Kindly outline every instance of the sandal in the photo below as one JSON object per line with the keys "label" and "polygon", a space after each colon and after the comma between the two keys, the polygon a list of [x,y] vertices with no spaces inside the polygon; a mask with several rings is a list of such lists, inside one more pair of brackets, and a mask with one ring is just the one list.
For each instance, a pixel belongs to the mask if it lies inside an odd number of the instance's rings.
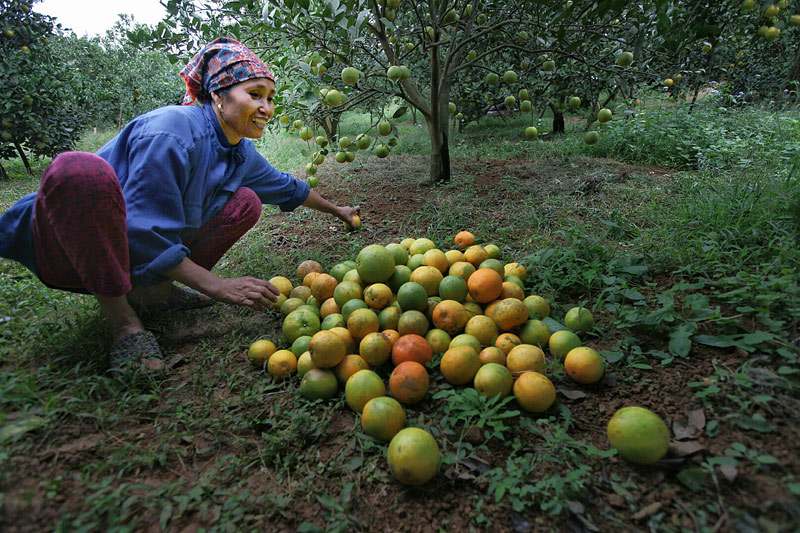
{"label": "sandal", "polygon": [[109,371],[113,374],[122,374],[132,370],[141,370],[147,372],[159,372],[165,368],[162,352],[154,334],[149,331],[140,331],[122,337],[113,344],[110,353],[110,366]]}

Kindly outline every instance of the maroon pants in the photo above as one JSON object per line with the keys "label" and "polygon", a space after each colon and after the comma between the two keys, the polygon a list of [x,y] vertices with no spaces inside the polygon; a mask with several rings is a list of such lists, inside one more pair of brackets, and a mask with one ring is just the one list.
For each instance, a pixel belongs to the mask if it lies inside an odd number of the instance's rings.
{"label": "maroon pants", "polygon": [[[116,297],[127,294],[132,289],[127,231],[125,202],[114,170],[106,161],[92,153],[78,152],[66,152],[57,156],[44,173],[37,196],[34,213],[33,234],[37,268],[40,279],[49,286],[70,291]],[[198,231],[186,236],[184,243],[190,250],[190,259],[210,271],[228,249],[258,221],[261,213],[261,200],[250,188],[239,188],[225,205],[221,211]]]}

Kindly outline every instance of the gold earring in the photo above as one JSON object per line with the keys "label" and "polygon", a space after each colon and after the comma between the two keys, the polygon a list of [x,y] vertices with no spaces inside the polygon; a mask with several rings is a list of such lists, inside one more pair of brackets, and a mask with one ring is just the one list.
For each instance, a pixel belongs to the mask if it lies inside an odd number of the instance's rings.
{"label": "gold earring", "polygon": [[217,106],[220,112],[222,111],[222,107],[221,104],[217,104]]}

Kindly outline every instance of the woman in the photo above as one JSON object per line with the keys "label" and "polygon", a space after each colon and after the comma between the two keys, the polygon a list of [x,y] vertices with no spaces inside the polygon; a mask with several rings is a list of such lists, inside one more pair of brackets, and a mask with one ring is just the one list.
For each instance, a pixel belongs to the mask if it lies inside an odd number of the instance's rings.
{"label": "woman", "polygon": [[[254,53],[234,39],[220,38],[206,45],[181,71],[186,87],[185,105],[164,107],[136,118],[95,154],[70,152],[58,155],[44,173],[38,192],[26,196],[0,217],[0,256],[20,261],[50,287],[95,295],[113,333],[111,371],[145,368],[158,371],[163,368],[162,354],[154,335],[145,329],[136,311],[197,308],[218,301],[260,310],[276,300],[279,291],[269,282],[252,277],[222,278],[210,272],[216,262],[259,219],[262,204],[276,204],[285,212],[301,205],[332,214],[351,225],[357,209],[337,206],[310,189],[306,183],[273,168],[246,138],[260,138],[274,111],[275,79],[271,71]],[[179,288],[171,282],[177,281],[198,292]]]}

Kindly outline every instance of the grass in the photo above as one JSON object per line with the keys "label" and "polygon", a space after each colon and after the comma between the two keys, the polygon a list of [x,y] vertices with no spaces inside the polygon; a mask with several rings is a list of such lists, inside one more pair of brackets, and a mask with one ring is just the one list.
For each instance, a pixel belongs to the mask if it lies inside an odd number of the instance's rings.
{"label": "grass", "polygon": [[[165,381],[123,383],[105,376],[106,329],[91,298],[48,290],[17,264],[0,260],[0,495],[8,516],[40,529],[210,528],[253,529],[281,525],[305,531],[367,529],[373,524],[402,529],[411,516],[442,529],[553,529],[578,521],[585,527],[711,530],[720,519],[730,529],[756,523],[788,527],[798,516],[800,467],[789,445],[797,436],[800,298],[798,236],[800,216],[800,132],[795,111],[772,112],[754,107],[726,112],[707,100],[689,116],[683,108],[658,100],[626,120],[620,108],[598,144],[589,148],[579,141],[584,122],[569,122],[567,136],[539,142],[520,141],[525,118],[490,119],[452,135],[453,182],[420,190],[429,151],[424,127],[401,122],[397,146],[387,161],[360,157],[352,167],[320,167],[322,191],[342,202],[360,203],[365,214],[364,231],[346,234],[335,221],[302,209],[287,215],[267,206],[261,222],[224,257],[217,269],[222,275],[290,276],[299,262],[312,257],[328,267],[353,256],[367,243],[397,241],[405,235],[429,236],[446,249],[457,230],[468,228],[529,268],[526,290],[547,296],[557,320],[575,303],[594,311],[598,325],[583,338],[605,356],[612,380],[599,387],[577,388],[554,362],[550,372],[560,391],[558,407],[538,418],[518,411],[512,399],[487,401],[465,389],[452,388],[434,369],[429,400],[408,410],[409,424],[427,428],[437,437],[445,462],[434,486],[405,491],[392,481],[384,459],[385,447],[366,436],[342,400],[309,403],[295,394],[296,381],[276,382],[243,362],[242,353],[256,337],[279,338],[281,317],[216,306],[200,314],[155,324],[170,359],[183,358]],[[683,420],[690,409],[704,409],[705,421],[697,439],[706,450],[673,463],[674,470],[630,467],[606,449],[603,421],[626,401],[653,407],[672,422]],[[292,136],[272,133],[258,147],[277,168],[299,172],[312,149]],[[14,179],[0,183],[0,210],[38,186],[14,160],[5,166]],[[357,135],[370,123],[368,114],[344,117],[342,134]],[[96,150],[114,133],[100,130],[82,138],[81,149]],[[192,335],[198,319],[207,330]]]}

